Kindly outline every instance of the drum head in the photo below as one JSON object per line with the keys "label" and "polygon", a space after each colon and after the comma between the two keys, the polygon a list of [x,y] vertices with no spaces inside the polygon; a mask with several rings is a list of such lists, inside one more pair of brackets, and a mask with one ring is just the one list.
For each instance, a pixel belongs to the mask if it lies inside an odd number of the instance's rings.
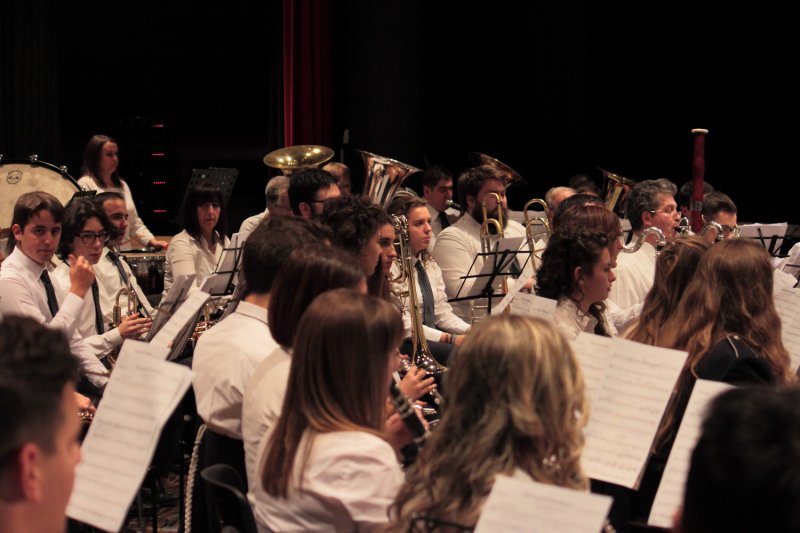
{"label": "drum head", "polygon": [[10,228],[14,207],[18,198],[23,194],[34,191],[43,191],[51,194],[57,198],[65,205],[80,188],[75,181],[66,171],[48,163],[24,161],[5,161],[0,164],[0,239]]}

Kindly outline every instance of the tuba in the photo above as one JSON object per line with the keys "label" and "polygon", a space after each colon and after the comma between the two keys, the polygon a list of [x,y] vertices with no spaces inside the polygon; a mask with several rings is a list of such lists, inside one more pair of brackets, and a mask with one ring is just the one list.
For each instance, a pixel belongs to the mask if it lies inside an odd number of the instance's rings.
{"label": "tuba", "polygon": [[270,167],[279,169],[285,176],[290,176],[298,170],[311,167],[318,167],[328,161],[333,157],[334,153],[332,149],[323,146],[311,145],[296,145],[275,150],[266,155],[263,159],[264,164]]}
{"label": "tuba", "polygon": [[393,159],[361,150],[354,150],[362,156],[365,172],[365,178],[363,194],[369,197],[372,202],[383,207],[386,207],[402,184],[409,176],[422,171],[420,169]]}
{"label": "tuba", "polygon": [[636,181],[602,169],[599,169],[602,173],[604,180],[603,200],[607,209],[613,212],[624,219],[624,207],[625,201],[632,188],[636,183]]}
{"label": "tuba", "polygon": [[[401,272],[399,278],[406,282],[409,312],[411,319],[412,348],[413,354],[412,361],[415,366],[423,370],[436,379],[438,385],[441,386],[441,376],[447,369],[433,358],[423,332],[423,322],[421,314],[422,304],[416,293],[416,276],[414,264],[415,259],[411,252],[410,242],[407,219],[402,215],[393,215],[393,220],[398,237],[400,250],[398,260],[400,264]],[[440,404],[440,399],[438,391],[434,391],[433,395],[435,403]],[[408,366],[404,370],[408,370]]]}
{"label": "tuba", "polygon": [[470,159],[475,165],[491,167],[502,174],[505,182],[506,186],[526,186],[527,182],[519,173],[509,166],[501,161],[495,158],[479,152],[471,152],[468,154]]}

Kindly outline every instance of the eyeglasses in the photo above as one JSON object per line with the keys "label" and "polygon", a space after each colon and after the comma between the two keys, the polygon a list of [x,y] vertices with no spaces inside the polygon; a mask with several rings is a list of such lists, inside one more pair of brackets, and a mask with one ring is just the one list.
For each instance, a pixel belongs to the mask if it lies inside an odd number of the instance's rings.
{"label": "eyeglasses", "polygon": [[673,207],[671,206],[662,211],[654,210],[650,210],[649,213],[653,216],[654,216],[658,213],[667,214],[665,215],[671,216],[677,212],[677,210]]}
{"label": "eyeglasses", "polygon": [[110,234],[105,231],[95,233],[93,232],[85,232],[78,234],[82,241],[83,245],[92,245],[95,241],[99,239],[101,243],[105,244],[110,238]]}

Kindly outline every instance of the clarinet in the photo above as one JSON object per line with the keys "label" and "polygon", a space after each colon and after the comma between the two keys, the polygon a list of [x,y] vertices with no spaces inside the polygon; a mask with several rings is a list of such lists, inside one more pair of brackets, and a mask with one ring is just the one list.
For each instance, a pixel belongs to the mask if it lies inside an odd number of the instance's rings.
{"label": "clarinet", "polygon": [[418,416],[415,409],[411,403],[398,387],[396,383],[392,382],[390,386],[390,395],[393,403],[401,419],[412,436],[415,444],[419,447],[423,446],[430,434],[428,430]]}

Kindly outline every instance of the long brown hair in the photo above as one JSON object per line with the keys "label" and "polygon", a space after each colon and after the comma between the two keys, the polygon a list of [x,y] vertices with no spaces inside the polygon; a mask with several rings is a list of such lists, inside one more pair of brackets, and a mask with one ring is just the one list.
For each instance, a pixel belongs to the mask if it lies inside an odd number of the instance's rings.
{"label": "long brown hair", "polygon": [[589,485],[580,467],[580,456],[584,443],[582,430],[588,416],[582,372],[568,343],[551,325],[539,319],[517,316],[501,317],[495,316],[481,322],[451,356],[450,370],[445,376],[444,392],[447,405],[439,426],[411,469],[391,511],[393,526],[397,531],[405,531],[413,513],[474,526],[497,474],[511,475],[517,467],[539,482],[584,490]]}
{"label": "long brown hair", "polygon": [[758,354],[771,369],[778,383],[787,383],[793,380],[788,352],[781,341],[781,321],[774,307],[773,292],[773,275],[768,252],[758,244],[741,239],[718,242],[701,258],[695,275],[689,283],[677,309],[664,325],[659,342],[661,346],[687,351],[689,356],[676,386],[676,392],[665,414],[656,442],[658,450],[669,443],[674,435],[674,425],[688,399],[694,380],[698,378],[696,368],[717,342],[729,334],[737,334]]}
{"label": "long brown hair", "polygon": [[[347,289],[336,289],[322,294],[315,299],[302,316],[294,340],[291,366],[282,411],[266,449],[266,454],[261,469],[261,481],[266,492],[275,497],[287,497],[296,461],[300,461],[303,470],[315,434],[339,431],[364,431],[379,435],[383,427],[389,359],[391,353],[400,343],[403,331],[402,321],[396,309],[388,302]],[[308,432],[304,445],[303,436]]]}
{"label": "long brown hair", "polygon": [[695,274],[699,262],[702,256],[711,246],[706,240],[698,236],[679,235],[660,252],[656,262],[654,284],[646,296],[640,316],[623,334],[625,338],[645,344],[658,345],[662,328],[669,317],[675,315],[679,303],[688,284]]}
{"label": "long brown hair", "polygon": [[[88,142],[84,151],[83,163],[81,173],[92,177],[98,186],[105,187],[100,174],[100,162],[104,145],[109,142],[118,144],[114,138],[104,135],[97,135],[93,136]],[[121,179],[116,169],[111,176],[112,183],[118,188],[122,187]]]}

